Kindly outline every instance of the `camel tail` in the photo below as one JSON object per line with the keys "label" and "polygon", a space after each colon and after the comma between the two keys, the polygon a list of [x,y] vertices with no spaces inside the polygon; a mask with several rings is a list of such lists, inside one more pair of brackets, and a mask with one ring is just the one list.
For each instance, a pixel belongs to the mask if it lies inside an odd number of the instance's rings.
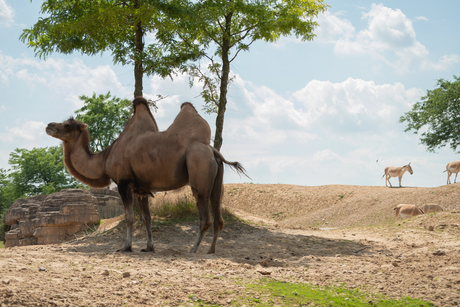
{"label": "camel tail", "polygon": [[223,162],[228,165],[240,175],[240,176],[243,175],[252,180],[246,173],[246,171],[242,165],[238,162],[230,162],[225,159],[221,153],[214,148],[213,147],[214,156],[222,160],[222,162]]}
{"label": "camel tail", "polygon": [[442,172],[444,173],[448,170],[447,169]]}
{"label": "camel tail", "polygon": [[385,174],[380,178],[383,179],[385,175]]}

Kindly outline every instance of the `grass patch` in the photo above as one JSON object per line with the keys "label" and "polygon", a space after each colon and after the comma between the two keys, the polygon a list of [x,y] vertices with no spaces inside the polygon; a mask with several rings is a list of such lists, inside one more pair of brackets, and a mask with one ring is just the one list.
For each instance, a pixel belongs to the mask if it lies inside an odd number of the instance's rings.
{"label": "grass patch", "polygon": [[[320,287],[307,284],[286,283],[269,279],[261,279],[258,283],[246,285],[249,291],[231,300],[231,306],[259,306],[263,307],[280,306],[345,306],[353,307],[366,306],[410,307],[434,306],[432,303],[408,297],[404,297],[399,299],[390,299],[378,294],[370,294],[358,289],[350,290],[343,286],[327,287]],[[215,304],[209,304],[203,301],[195,301],[195,306],[220,306]]]}
{"label": "grass patch", "polygon": [[[173,191],[168,191],[166,194],[156,195],[155,196],[150,203],[150,210],[152,215],[152,219],[157,223],[172,224],[195,221],[199,220],[198,210],[196,206],[196,201],[189,191],[189,189],[181,189]],[[229,209],[224,207],[222,210],[222,215],[226,225],[241,221],[240,219],[232,213]],[[211,218],[212,220],[212,211],[210,207]]]}
{"label": "grass patch", "polygon": [[0,248],[5,248],[5,243],[2,241],[0,241]]}

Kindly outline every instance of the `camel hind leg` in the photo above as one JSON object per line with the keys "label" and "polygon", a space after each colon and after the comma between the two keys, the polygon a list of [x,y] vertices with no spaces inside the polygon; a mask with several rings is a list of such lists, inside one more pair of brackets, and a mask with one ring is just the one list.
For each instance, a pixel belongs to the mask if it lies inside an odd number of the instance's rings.
{"label": "camel hind leg", "polygon": [[221,207],[223,187],[223,175],[224,171],[223,162],[219,158],[215,158],[218,165],[218,169],[217,174],[215,178],[213,188],[211,192],[211,207],[214,221],[213,222],[214,229],[213,240],[210,248],[207,254],[215,254],[215,248],[220,231],[224,228],[224,221],[222,217],[222,207]]}
{"label": "camel hind leg", "polygon": [[197,250],[207,230],[210,228],[211,224],[209,208],[210,197],[217,171],[217,165],[212,150],[206,145],[199,143],[195,143],[188,148],[186,155],[187,167],[189,175],[189,181],[194,197],[195,197],[200,219],[200,225],[196,241],[189,253],[196,253]]}

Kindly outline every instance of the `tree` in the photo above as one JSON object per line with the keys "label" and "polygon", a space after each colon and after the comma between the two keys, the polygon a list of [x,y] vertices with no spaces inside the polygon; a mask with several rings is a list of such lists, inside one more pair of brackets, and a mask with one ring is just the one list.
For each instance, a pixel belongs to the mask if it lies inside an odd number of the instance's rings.
{"label": "tree", "polygon": [[[134,65],[134,74],[135,84],[134,97],[142,96],[143,88],[142,82],[144,73],[148,75],[157,74],[163,77],[171,76],[174,69],[182,67],[185,61],[197,58],[198,54],[197,49],[181,49],[175,46],[174,38],[168,34],[172,29],[166,28],[165,25],[174,26],[174,23],[164,23],[165,16],[161,9],[161,1],[149,0],[122,0],[118,1],[104,0],[93,1],[89,0],[44,0],[40,13],[47,16],[39,19],[32,28],[23,30],[20,39],[34,49],[36,55],[45,58],[53,52],[68,54],[79,50],[82,54],[93,55],[111,50],[114,64]],[[151,32],[157,39],[152,43],[145,46],[145,36]]]}
{"label": "tree", "polygon": [[19,198],[42,194],[51,194],[59,191],[65,188],[75,188],[83,186],[71,176],[67,171],[63,163],[62,149],[58,146],[53,147],[35,148],[31,150],[23,149],[15,149],[11,154],[8,162],[11,166],[11,172],[7,175],[10,181],[9,186],[9,198],[15,200]]}
{"label": "tree", "polygon": [[434,152],[436,148],[440,148],[449,145],[455,152],[460,144],[460,77],[454,76],[453,82],[442,79],[437,80],[437,87],[433,90],[427,90],[427,94],[420,99],[422,100],[414,104],[411,111],[400,117],[400,123],[407,122],[407,127],[404,132],[414,130],[414,135],[422,130],[420,141],[426,146],[428,151]]}
{"label": "tree", "polygon": [[110,92],[105,95],[100,94],[98,97],[94,92],[92,97],[88,97],[83,95],[78,98],[84,101],[84,106],[80,109],[76,110],[75,113],[77,114],[76,119],[81,121],[88,125],[88,129],[91,136],[91,141],[90,146],[95,153],[101,151],[112,143],[122,131],[129,118],[131,110],[131,101],[127,99],[122,99],[115,97],[111,98]]}
{"label": "tree", "polygon": [[198,66],[191,66],[189,70],[191,76],[199,79],[204,84],[202,95],[206,103],[205,111],[217,113],[216,122],[216,130],[214,140],[214,147],[220,151],[223,142],[222,136],[227,99],[227,93],[230,80],[230,64],[241,51],[248,51],[251,44],[258,40],[263,40],[267,42],[275,42],[280,36],[295,35],[304,41],[314,39],[313,29],[318,25],[314,19],[320,13],[326,11],[327,5],[321,0],[261,0],[257,1],[245,0],[203,0],[184,2],[187,9],[182,10],[178,22],[182,25],[177,28],[177,34],[188,46],[193,46],[197,42],[210,50],[212,46],[216,47],[214,54],[219,60],[215,60],[210,51],[204,55],[210,62],[208,67],[209,75],[205,74]]}
{"label": "tree", "polygon": [[11,199],[9,186],[10,180],[9,182],[7,171],[3,169],[0,169],[0,215],[2,214],[1,213],[7,210],[14,200]]}

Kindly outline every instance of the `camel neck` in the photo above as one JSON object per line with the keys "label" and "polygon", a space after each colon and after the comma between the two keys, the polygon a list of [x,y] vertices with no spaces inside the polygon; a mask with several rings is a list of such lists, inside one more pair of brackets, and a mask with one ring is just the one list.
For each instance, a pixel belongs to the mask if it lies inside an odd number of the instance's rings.
{"label": "camel neck", "polygon": [[[77,140],[78,141],[72,143],[68,142],[64,142],[64,162],[71,174],[81,182],[90,186],[99,188],[108,186],[110,184],[110,180],[105,171],[105,166],[104,151],[94,154],[89,150],[89,133],[85,130]],[[84,132],[88,133],[88,138],[85,139]]]}

